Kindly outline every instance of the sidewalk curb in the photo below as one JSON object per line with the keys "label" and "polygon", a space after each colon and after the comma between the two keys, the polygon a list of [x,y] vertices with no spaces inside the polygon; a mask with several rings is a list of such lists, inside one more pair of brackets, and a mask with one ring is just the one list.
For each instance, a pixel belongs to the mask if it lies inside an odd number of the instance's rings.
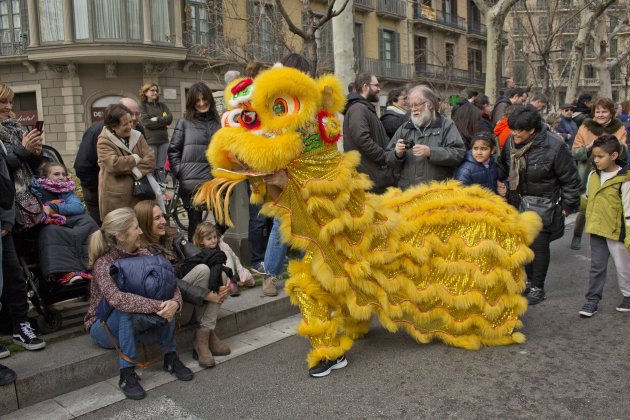
{"label": "sidewalk curb", "polygon": [[[97,347],[86,334],[80,336],[49,344],[45,350],[36,352],[21,352],[7,359],[2,359],[2,363],[16,371],[18,377],[17,382],[0,387],[0,412],[5,414],[108,379],[118,374],[118,362],[113,351]],[[298,313],[298,308],[291,305],[288,297],[282,290],[277,298],[262,297],[260,287],[249,290],[244,290],[239,297],[230,299],[222,306],[217,323],[216,332],[222,338],[228,338]],[[195,326],[190,324],[179,328],[176,334],[179,353],[191,351]],[[155,353],[154,349],[144,349],[139,345],[138,356],[142,361],[150,354]]]}

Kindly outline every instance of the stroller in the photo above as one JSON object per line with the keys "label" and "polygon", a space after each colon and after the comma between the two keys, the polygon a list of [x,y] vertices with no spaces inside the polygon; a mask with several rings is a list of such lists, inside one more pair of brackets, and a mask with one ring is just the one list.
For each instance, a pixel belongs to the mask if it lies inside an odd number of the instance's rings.
{"label": "stroller", "polygon": [[[27,295],[38,316],[36,321],[39,331],[46,334],[59,330],[63,322],[63,317],[61,312],[52,307],[53,304],[71,299],[83,297],[86,301],[89,296],[89,281],[81,281],[65,285],[61,285],[53,279],[44,277],[39,260],[37,234],[32,235],[21,235],[20,242],[20,260],[27,284]],[[63,160],[58,151],[50,146],[44,145],[42,151],[45,158],[63,164]]]}

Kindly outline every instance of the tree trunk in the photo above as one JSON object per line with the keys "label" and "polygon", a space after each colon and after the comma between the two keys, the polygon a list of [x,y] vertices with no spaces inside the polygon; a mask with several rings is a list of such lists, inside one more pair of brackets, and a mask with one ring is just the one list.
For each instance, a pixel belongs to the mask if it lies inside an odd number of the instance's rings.
{"label": "tree trunk", "polygon": [[303,38],[303,47],[304,55],[311,64],[312,68],[312,75],[318,75],[318,62],[317,45],[314,33],[312,35],[310,28],[308,31],[308,36],[305,38]]}
{"label": "tree trunk", "polygon": [[486,14],[487,39],[486,62],[486,70],[485,93],[493,103],[497,98],[502,76],[502,64],[500,60],[504,48],[501,39],[502,28],[504,23],[502,19],[492,19],[492,13]]}
{"label": "tree trunk", "polygon": [[335,74],[342,80],[344,87],[355,80],[356,66],[354,52],[354,31],[353,8],[353,1],[351,0],[346,6],[343,12],[332,20],[333,32],[334,63]]}
{"label": "tree trunk", "polygon": [[[596,58],[594,66],[597,69],[600,81],[600,85],[598,93],[599,98],[600,97],[612,98],[611,73],[611,67],[608,61],[609,51],[609,47],[607,44],[607,31],[606,20],[601,17],[597,19],[593,33]],[[603,49],[599,47],[603,45]]]}

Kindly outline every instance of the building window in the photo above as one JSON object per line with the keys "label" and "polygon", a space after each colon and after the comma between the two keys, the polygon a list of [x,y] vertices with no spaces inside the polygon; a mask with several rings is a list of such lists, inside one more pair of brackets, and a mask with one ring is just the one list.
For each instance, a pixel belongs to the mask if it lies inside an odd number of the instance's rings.
{"label": "building window", "polygon": [[573,41],[564,41],[562,49],[564,54],[570,54],[572,50],[573,45]]}
{"label": "building window", "polygon": [[283,42],[283,18],[272,4],[249,0],[248,5],[249,9],[248,18],[251,40],[249,53],[251,57],[258,59],[264,62],[272,62],[280,60],[284,54]]}
{"label": "building window", "polygon": [[468,51],[468,70],[474,75],[479,77],[482,73],[482,51],[477,49],[469,48]]}
{"label": "building window", "polygon": [[454,67],[455,57],[455,50],[454,52],[455,45],[452,43],[446,42],[445,45],[445,62],[446,66],[450,67]]}
{"label": "building window", "polygon": [[141,0],[74,0],[73,5],[75,37],[76,41],[90,41],[94,40],[111,41],[142,41],[142,17]]}
{"label": "building window", "polygon": [[610,24],[609,29],[611,33],[615,28],[617,25],[619,21],[618,17],[614,16],[610,16],[609,21]]}
{"label": "building window", "polygon": [[547,34],[549,29],[548,24],[549,26],[549,20],[547,16],[544,16],[539,18],[539,30],[541,34]]}
{"label": "building window", "polygon": [[187,46],[193,49],[198,53],[213,55],[220,52],[219,44],[223,41],[222,0],[212,0],[208,1],[194,0],[188,0],[186,9],[187,17],[185,38]]}
{"label": "building window", "polygon": [[25,6],[23,1],[19,0],[0,0],[0,55],[16,55],[23,54],[27,45],[28,37],[28,32]]}
{"label": "building window", "polygon": [[444,14],[444,18],[446,23],[457,23],[457,2],[454,0],[442,0],[442,9]]}
{"label": "building window", "polygon": [[572,0],[560,0],[560,5],[562,9],[570,9],[572,6]]}
{"label": "building window", "polygon": [[618,53],[618,39],[616,38],[614,38],[610,40],[609,52],[611,56],[616,56]]}
{"label": "building window", "polygon": [[[333,53],[334,55],[333,46],[332,20],[331,19],[315,32],[315,39],[317,47],[318,65],[319,67],[332,69],[334,66],[334,62]],[[319,20],[324,17],[315,15],[314,19],[314,24],[318,24]]]}
{"label": "building window", "polygon": [[537,0],[536,5],[538,10],[547,10],[548,8],[548,4],[547,0]]}
{"label": "building window", "polygon": [[417,74],[426,70],[427,66],[427,38],[419,36],[415,36],[414,39],[414,62]]}
{"label": "building window", "polygon": [[380,32],[379,43],[380,55],[380,59],[384,61],[393,62],[399,63],[399,33],[389,30],[384,30],[383,28]]}
{"label": "building window", "polygon": [[354,25],[354,38],[353,45],[354,55],[356,59],[362,59],[364,56],[363,32],[363,24],[355,22]]}
{"label": "building window", "polygon": [[563,79],[568,79],[570,71],[570,65],[568,61],[564,62],[560,61],[562,62],[558,62],[559,72],[560,77]]}
{"label": "building window", "polygon": [[528,69],[527,64],[520,62],[522,63],[515,63],[513,66],[513,76],[514,80],[517,85],[522,85],[524,86],[528,84]]}
{"label": "building window", "polygon": [[524,0],[519,0],[513,5],[514,10],[526,10],[526,5]]}
{"label": "building window", "polygon": [[519,60],[523,59],[524,47],[524,42],[521,40],[516,40],[518,41],[514,41],[514,59],[518,59]]}
{"label": "building window", "polygon": [[62,5],[62,0],[39,0],[38,6],[41,41],[44,42],[55,42],[64,40],[64,28]]}
{"label": "building window", "polygon": [[515,18],[514,20],[513,18],[513,32],[514,34],[519,35],[525,33],[525,31],[522,23],[520,19],[519,18]]}
{"label": "building window", "polygon": [[583,73],[585,78],[590,79],[596,78],[596,73],[595,69],[593,65],[588,64],[584,66],[584,71]]}
{"label": "building window", "polygon": [[152,0],[151,5],[151,18],[152,40],[153,42],[162,43],[171,43],[174,39],[174,35],[171,30],[169,7],[169,0]]}

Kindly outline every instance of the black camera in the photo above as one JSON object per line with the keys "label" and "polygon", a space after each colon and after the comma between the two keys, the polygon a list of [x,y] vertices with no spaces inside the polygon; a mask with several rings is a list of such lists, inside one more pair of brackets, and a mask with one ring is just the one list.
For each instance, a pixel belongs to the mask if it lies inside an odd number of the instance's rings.
{"label": "black camera", "polygon": [[405,149],[412,149],[414,147],[415,143],[412,141],[404,141],[405,147]]}

